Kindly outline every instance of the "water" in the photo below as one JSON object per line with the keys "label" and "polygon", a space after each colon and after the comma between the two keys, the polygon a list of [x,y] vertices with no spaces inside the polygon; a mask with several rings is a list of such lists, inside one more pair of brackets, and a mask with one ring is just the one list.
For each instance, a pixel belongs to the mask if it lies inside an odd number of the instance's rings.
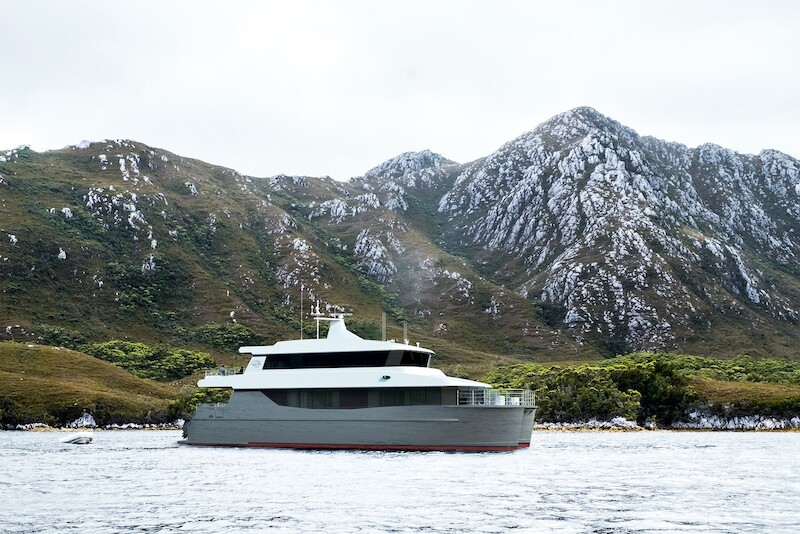
{"label": "water", "polygon": [[382,532],[641,532],[786,533],[800,531],[800,433],[691,433],[687,432],[591,433],[536,432],[530,449],[509,453],[398,453],[177,447],[178,431],[98,431],[91,445],[65,445],[57,441],[66,434],[50,432],[0,432],[0,533],[57,533]]}

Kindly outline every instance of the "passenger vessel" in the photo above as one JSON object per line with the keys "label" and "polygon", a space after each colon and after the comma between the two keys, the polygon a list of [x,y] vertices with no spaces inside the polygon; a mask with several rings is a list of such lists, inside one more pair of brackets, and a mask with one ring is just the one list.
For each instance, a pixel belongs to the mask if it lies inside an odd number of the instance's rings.
{"label": "passenger vessel", "polygon": [[482,382],[447,376],[440,370],[430,367],[433,351],[406,342],[366,340],[347,330],[343,314],[316,318],[331,323],[325,338],[279,341],[273,345],[240,347],[240,353],[251,355],[248,365],[236,373],[225,369],[207,373],[197,384],[204,388],[229,388],[233,392],[227,404],[201,404],[192,419],[184,425],[182,444],[206,446],[263,447],[322,449],[485,451],[507,451],[529,446],[536,409],[534,392],[526,390],[498,390]]}

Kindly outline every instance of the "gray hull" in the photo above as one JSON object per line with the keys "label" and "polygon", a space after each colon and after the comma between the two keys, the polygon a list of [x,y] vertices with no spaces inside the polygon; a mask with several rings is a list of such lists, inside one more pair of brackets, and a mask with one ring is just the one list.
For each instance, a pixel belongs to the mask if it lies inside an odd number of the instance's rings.
{"label": "gray hull", "polygon": [[519,442],[519,447],[529,447],[532,436],[532,432],[534,424],[536,409],[535,407],[526,407],[525,406],[520,429]]}
{"label": "gray hull", "polygon": [[311,409],[279,406],[258,391],[236,391],[227,405],[201,405],[194,418],[184,426],[184,445],[272,447],[335,449],[425,450],[511,450],[528,446],[530,441],[534,409],[518,406],[477,406],[435,405],[401,406],[352,409]]}

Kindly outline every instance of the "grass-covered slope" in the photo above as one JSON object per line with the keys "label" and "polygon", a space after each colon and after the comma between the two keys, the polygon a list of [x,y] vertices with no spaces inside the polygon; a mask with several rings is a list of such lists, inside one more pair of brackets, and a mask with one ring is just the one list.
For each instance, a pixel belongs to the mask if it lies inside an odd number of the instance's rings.
{"label": "grass-covered slope", "polygon": [[127,422],[156,423],[172,421],[179,414],[171,407],[178,394],[178,386],[166,384],[139,378],[114,365],[85,354],[66,349],[9,342],[1,342],[0,347],[0,422],[7,424],[42,422],[53,425],[62,425],[77,419],[85,411],[91,413],[98,424],[123,423]]}
{"label": "grass-covered slope", "polygon": [[588,364],[559,365],[519,364],[499,368],[486,375],[485,380],[502,387],[536,389],[540,408],[536,419],[547,422],[582,422],[592,419],[609,420],[615,417],[624,417],[645,424],[669,425],[686,419],[690,411],[697,410],[724,417],[756,415],[790,418],[800,415],[800,363],[781,359],[755,359],[745,356],[729,360],[664,353],[639,353]]}

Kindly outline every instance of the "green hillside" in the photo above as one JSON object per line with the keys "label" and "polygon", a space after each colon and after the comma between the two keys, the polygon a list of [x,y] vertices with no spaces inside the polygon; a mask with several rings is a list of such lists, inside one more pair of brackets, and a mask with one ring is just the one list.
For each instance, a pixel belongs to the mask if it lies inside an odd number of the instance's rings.
{"label": "green hillside", "polygon": [[[39,154],[27,148],[9,152],[0,163],[0,311],[7,340],[73,345],[119,339],[214,351],[198,333],[212,325],[244,325],[268,343],[299,335],[301,285],[306,298],[305,313],[318,301],[322,309],[355,312],[354,324],[372,337],[380,337],[381,313],[388,314],[388,338],[401,339],[405,320],[411,340],[423,342],[440,353],[442,364],[459,362],[468,374],[493,366],[497,356],[528,359],[598,358],[598,350],[543,322],[540,307],[478,275],[466,259],[446,254],[434,240],[437,231],[430,218],[429,199],[414,206],[410,218],[377,204],[364,184],[346,184],[327,179],[281,176],[259,179],[130,141],[109,141],[81,149],[73,147]],[[382,239],[395,238],[397,251],[388,251],[382,261],[392,261],[397,275],[384,282],[375,265],[365,263],[372,255],[369,231]],[[320,207],[338,198],[348,199],[348,218],[336,221]],[[305,321],[307,334],[313,332],[311,321]],[[379,208],[362,209],[362,201]]]}
{"label": "green hillside", "polygon": [[180,395],[180,385],[168,384],[138,378],[114,365],[84,354],[61,348],[4,342],[0,344],[0,421],[6,424],[41,422],[60,426],[76,419],[85,411],[91,413],[99,425],[130,422],[151,423],[170,422],[180,415],[173,403]]}

